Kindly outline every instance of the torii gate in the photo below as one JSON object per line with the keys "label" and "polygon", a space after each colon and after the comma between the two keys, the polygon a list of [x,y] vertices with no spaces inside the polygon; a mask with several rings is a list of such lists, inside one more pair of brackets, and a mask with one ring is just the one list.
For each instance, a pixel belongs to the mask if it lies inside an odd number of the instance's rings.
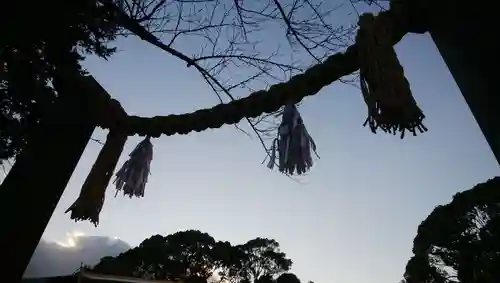
{"label": "torii gate", "polygon": [[[74,94],[59,102],[59,110],[51,118],[44,121],[30,139],[27,149],[17,161],[0,187],[0,214],[2,218],[2,228],[0,243],[4,264],[0,265],[0,269],[4,282],[19,282],[63,192],[96,126],[96,111],[93,100],[87,94],[100,86],[91,87],[79,84],[80,88],[76,88],[69,82],[59,88]],[[497,160],[500,161],[500,111],[496,111],[500,101],[496,73],[487,71],[490,65],[497,67],[500,47],[497,42],[492,1],[475,6],[465,1],[439,0],[395,0],[391,2],[404,2],[410,13],[405,15],[410,22],[406,30],[401,30],[394,37],[394,45],[408,32],[429,32],[454,78],[480,127]],[[265,110],[273,110],[284,104],[284,96],[279,93],[279,89],[287,86],[283,84],[239,102],[216,106],[222,112],[238,116],[255,114],[248,107],[241,113],[231,113],[235,105],[266,100],[271,104]],[[344,53],[331,56],[328,60],[334,60],[340,67],[323,69],[337,79],[356,70],[356,46],[352,46]],[[389,11],[380,13],[380,17],[396,17],[402,11]],[[294,99],[300,100],[319,91],[320,87],[313,92],[299,93]],[[181,129],[184,134],[186,129],[178,125],[166,130]],[[232,117],[232,123],[240,120]],[[274,99],[265,99],[263,94]],[[187,131],[204,129],[191,128]]]}

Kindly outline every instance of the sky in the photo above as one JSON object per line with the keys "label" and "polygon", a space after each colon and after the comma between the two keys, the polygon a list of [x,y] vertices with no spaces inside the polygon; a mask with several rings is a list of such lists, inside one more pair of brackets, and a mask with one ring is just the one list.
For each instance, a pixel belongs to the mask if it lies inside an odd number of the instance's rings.
{"label": "sky", "polygon": [[[398,137],[381,133],[375,135],[362,126],[368,112],[358,89],[337,82],[323,89],[316,95],[305,99],[300,110],[309,132],[316,141],[321,159],[317,160],[309,175],[297,183],[261,164],[264,153],[257,139],[248,137],[231,126],[183,136],[178,135],[154,139],[154,158],[151,165],[151,173],[144,199],[114,198],[114,190],[110,185],[97,229],[89,223],[74,223],[64,212],[74,201],[101,147],[97,142],[90,142],[44,234],[45,241],[62,241],[67,233],[79,232],[87,235],[116,237],[133,246],[154,234],[167,234],[186,229],[197,229],[209,233],[217,239],[239,244],[256,237],[275,238],[294,263],[292,269],[302,281],[350,283],[395,283],[401,280],[405,265],[411,255],[412,243],[418,225],[436,205],[448,203],[454,194],[497,175],[498,165],[458,88],[428,34],[422,35],[408,35],[395,47],[417,102],[425,113],[428,132],[417,137],[409,136],[402,140]],[[130,36],[115,43],[121,50],[108,61],[89,57],[84,65],[112,96],[120,101],[129,114],[149,116],[188,112],[215,105],[219,101],[197,72],[175,58]],[[130,137],[118,166],[126,160],[128,154],[139,141],[140,137]],[[101,140],[106,135],[97,129],[93,137]]]}

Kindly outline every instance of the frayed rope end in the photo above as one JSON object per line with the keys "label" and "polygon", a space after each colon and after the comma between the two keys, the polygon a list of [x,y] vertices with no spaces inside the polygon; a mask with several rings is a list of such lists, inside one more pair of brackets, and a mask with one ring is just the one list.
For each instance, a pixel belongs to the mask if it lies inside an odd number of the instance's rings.
{"label": "frayed rope end", "polygon": [[123,150],[124,145],[127,139],[126,135],[110,132],[107,137],[106,142],[100,152],[88,176],[83,185],[78,198],[64,213],[72,212],[70,218],[76,221],[83,221],[88,220],[97,226],[99,222],[99,215],[102,209],[104,202],[106,190],[119,158]]}

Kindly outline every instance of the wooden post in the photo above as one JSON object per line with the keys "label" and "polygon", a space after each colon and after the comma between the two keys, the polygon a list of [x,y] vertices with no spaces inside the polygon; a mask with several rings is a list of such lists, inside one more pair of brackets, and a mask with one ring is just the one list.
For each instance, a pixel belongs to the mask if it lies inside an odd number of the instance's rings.
{"label": "wooden post", "polygon": [[[498,162],[500,162],[500,78],[498,74],[500,42],[497,38],[499,34],[493,1],[484,1],[473,3],[469,1],[443,0],[432,0],[430,4],[429,17],[430,33],[437,47],[470,108],[488,143]],[[448,95],[443,92],[435,95]],[[418,1],[429,1],[427,0],[414,0]]]}
{"label": "wooden post", "polygon": [[4,263],[0,265],[0,273],[2,277],[2,282],[19,282],[33,254],[79,160],[95,128],[95,124],[92,118],[92,95],[88,95],[88,88],[81,87],[82,83],[78,80],[73,83],[60,84],[57,89],[62,98],[54,105],[54,110],[43,119],[28,138],[28,144],[22,154],[16,161],[0,188],[0,221],[1,225],[0,242],[0,249]]}

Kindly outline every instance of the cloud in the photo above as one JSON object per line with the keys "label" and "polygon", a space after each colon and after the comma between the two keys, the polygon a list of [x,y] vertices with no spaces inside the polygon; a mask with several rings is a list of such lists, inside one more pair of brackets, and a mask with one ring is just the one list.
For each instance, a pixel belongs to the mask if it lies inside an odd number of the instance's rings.
{"label": "cloud", "polygon": [[121,240],[115,238],[111,238],[103,236],[86,236],[80,233],[69,233],[65,242],[50,242],[41,240],[30,262],[24,275],[25,278],[44,277],[48,277],[66,275],[72,274],[80,267],[82,263],[92,265],[96,264],[103,256],[115,256],[131,248],[128,244]]}

